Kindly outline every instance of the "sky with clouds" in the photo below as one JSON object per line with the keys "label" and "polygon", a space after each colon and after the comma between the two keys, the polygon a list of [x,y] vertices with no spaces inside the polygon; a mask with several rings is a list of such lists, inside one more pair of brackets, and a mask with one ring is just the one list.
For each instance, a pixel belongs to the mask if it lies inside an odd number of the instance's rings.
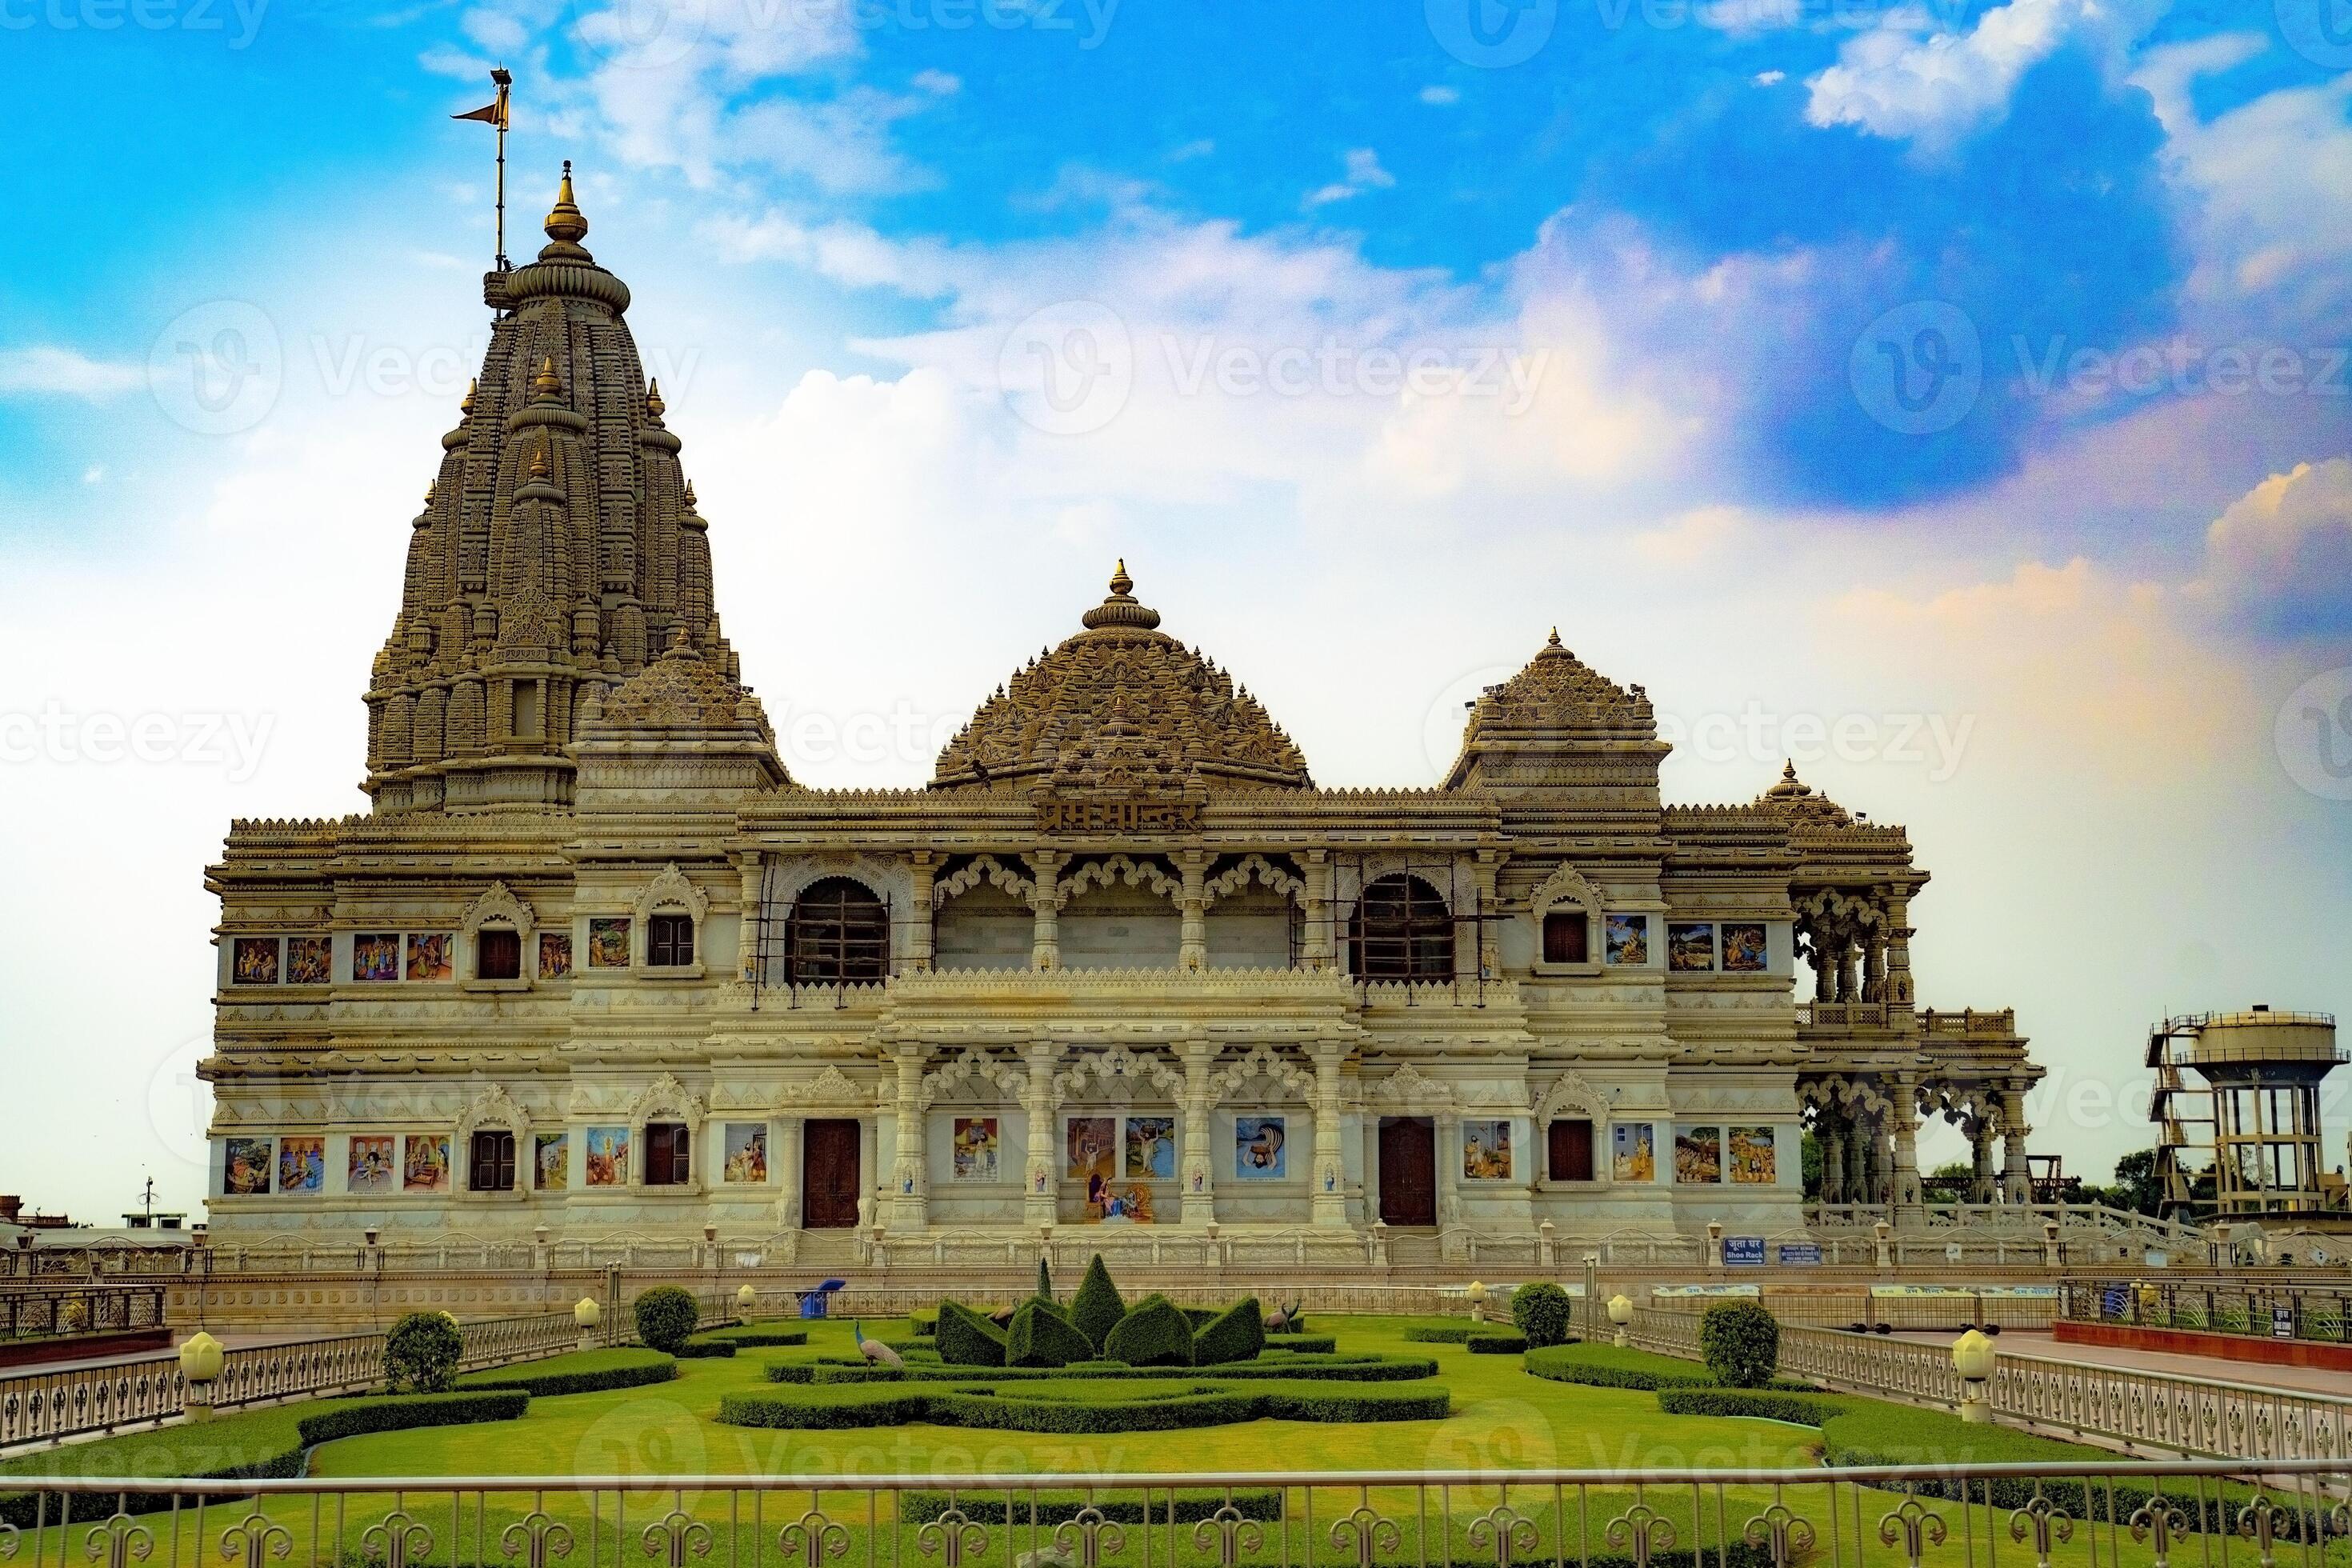
{"label": "sky with clouds", "polygon": [[448,116],[484,102],[493,63],[516,72],[509,251],[530,254],[562,160],[574,159],[593,251],[634,288],[631,320],[711,522],[721,611],[803,781],[919,784],[939,744],[1012,666],[1069,632],[1123,554],[1145,599],[1264,699],[1327,784],[1432,784],[1452,754],[1465,698],[1525,662],[1547,631],[1659,705],[1672,799],[1750,799],[1792,755],[1804,777],[1876,821],[1906,823],[1934,882],[1914,907],[1923,1004],[2017,1007],[2052,1079],[2032,1110],[2042,1145],[2091,1175],[2147,1138],[2140,1043],[2158,1016],[2256,1002],[2341,1011],[2352,995],[2352,5],[2346,0],[1402,0],[1388,6],[1178,5],[1163,0],[0,0],[0,69],[19,135],[0,174],[0,973],[12,1117],[0,1190],[104,1216],[152,1173],[168,1199],[195,1201],[215,906],[201,880],[230,816],[331,816],[362,805],[362,685],[394,608],[407,528],[488,334],[478,280],[492,254],[490,132]]}

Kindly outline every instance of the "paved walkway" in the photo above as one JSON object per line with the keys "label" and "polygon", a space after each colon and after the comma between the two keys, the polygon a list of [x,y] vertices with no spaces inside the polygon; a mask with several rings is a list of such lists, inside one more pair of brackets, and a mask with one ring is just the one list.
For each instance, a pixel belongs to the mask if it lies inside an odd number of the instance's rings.
{"label": "paved walkway", "polygon": [[[2056,1342],[2049,1332],[2008,1329],[1996,1339],[2000,1353],[2081,1365],[2100,1365],[2174,1374],[2206,1381],[2352,1397],[2352,1373],[2316,1368],[2275,1365],[2213,1357],[2154,1352],[2137,1348]],[[1947,1347],[1955,1336],[1948,1333],[1904,1331],[1892,1336]]]}
{"label": "paved walkway", "polygon": [[[76,1371],[135,1363],[172,1353],[168,1349],[148,1349],[97,1357],[33,1363],[0,1369],[0,1380],[37,1374]],[[215,1336],[229,1350],[281,1343],[317,1336],[292,1332],[245,1332],[228,1331]],[[174,1345],[196,1331],[188,1329],[174,1332]]]}

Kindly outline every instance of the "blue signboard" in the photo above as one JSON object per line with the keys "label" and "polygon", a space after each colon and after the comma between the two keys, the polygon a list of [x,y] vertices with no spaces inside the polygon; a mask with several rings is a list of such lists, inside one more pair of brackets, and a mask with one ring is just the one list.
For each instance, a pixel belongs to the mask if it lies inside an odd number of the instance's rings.
{"label": "blue signboard", "polygon": [[1727,1237],[1722,1239],[1723,1261],[1726,1266],[1760,1267],[1766,1262],[1766,1243],[1762,1237]]}
{"label": "blue signboard", "polygon": [[1819,1267],[1822,1261],[1822,1249],[1818,1243],[1781,1243],[1777,1250],[1780,1265],[1786,1267]]}

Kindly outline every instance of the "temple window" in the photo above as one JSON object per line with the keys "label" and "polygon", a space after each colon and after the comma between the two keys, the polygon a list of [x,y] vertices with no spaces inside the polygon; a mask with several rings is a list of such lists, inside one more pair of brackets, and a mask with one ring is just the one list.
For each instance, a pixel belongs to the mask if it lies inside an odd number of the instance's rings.
{"label": "temple window", "polygon": [[469,1188],[478,1192],[511,1192],[516,1186],[516,1136],[511,1130],[485,1130],[473,1132],[470,1142]]}
{"label": "temple window", "polygon": [[476,977],[484,980],[509,981],[521,979],[521,945],[520,932],[509,927],[485,927],[476,933]]}
{"label": "temple window", "polygon": [[647,921],[646,951],[648,965],[659,968],[687,967],[694,963],[694,927],[692,916],[681,913],[655,913]]}
{"label": "temple window", "polygon": [[1454,971],[1454,944],[1452,917],[1436,889],[1419,878],[1401,873],[1379,879],[1364,887],[1349,929],[1349,968],[1358,978],[1420,982],[1451,981]]}
{"label": "temple window", "polygon": [[1555,910],[1545,912],[1542,924],[1543,962],[1548,964],[1580,964],[1590,962],[1589,917],[1583,910]]}
{"label": "temple window", "polygon": [[791,984],[828,984],[881,981],[887,975],[890,935],[887,908],[873,891],[851,878],[824,878],[804,889],[795,901],[787,923],[786,946]]}
{"label": "temple window", "polygon": [[651,1122],[645,1127],[646,1186],[688,1185],[691,1180],[690,1130],[681,1122]]}
{"label": "temple window", "polygon": [[1593,1122],[1588,1119],[1562,1119],[1550,1121],[1548,1128],[1547,1173],[1549,1180],[1586,1182],[1593,1180]]}

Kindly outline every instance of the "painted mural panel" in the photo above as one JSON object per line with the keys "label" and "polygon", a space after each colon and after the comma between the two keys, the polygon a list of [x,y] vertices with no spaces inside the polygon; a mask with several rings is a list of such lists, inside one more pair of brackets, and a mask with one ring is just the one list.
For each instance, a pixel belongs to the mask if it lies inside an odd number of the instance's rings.
{"label": "painted mural panel", "polygon": [[1715,925],[1711,922],[1669,922],[1667,928],[1668,968],[1675,973],[1711,972],[1715,964]]}
{"label": "painted mural panel", "polygon": [[1243,1180],[1278,1180],[1286,1176],[1286,1119],[1279,1115],[1235,1117],[1236,1141],[1234,1175]]}
{"label": "painted mural panel", "polygon": [[592,1187],[619,1187],[627,1185],[630,1161],[629,1131],[626,1127],[591,1127],[585,1132],[585,1184]]}
{"label": "painted mural panel", "polygon": [[1124,1175],[1132,1180],[1173,1180],[1176,1173],[1176,1140],[1173,1116],[1129,1116],[1125,1122],[1124,1154]]}
{"label": "painted mural panel", "polygon": [[593,968],[625,968],[629,962],[630,936],[630,920],[626,918],[599,918],[589,921],[589,966]]}
{"label": "painted mural panel", "polygon": [[233,943],[233,978],[237,984],[276,984],[279,978],[279,939],[273,937],[236,937]]}
{"label": "painted mural panel", "polygon": [[355,1135],[350,1139],[347,1163],[347,1191],[353,1194],[374,1194],[390,1193],[395,1186],[397,1173],[395,1141],[392,1136]]}
{"label": "painted mural panel", "polygon": [[998,1117],[956,1117],[951,1121],[951,1173],[954,1180],[994,1182],[1001,1178],[1001,1130]]}
{"label": "painted mural panel", "polygon": [[1768,966],[1767,928],[1761,923],[1738,922],[1722,925],[1722,965],[1726,973],[1764,973]]}
{"label": "painted mural panel", "polygon": [[1508,1180],[1513,1174],[1512,1123],[1500,1120],[1463,1121],[1462,1124],[1462,1174],[1467,1180]]}
{"label": "painted mural panel", "polygon": [[1644,1122],[1617,1122],[1612,1126],[1612,1176],[1614,1181],[1647,1183],[1656,1180],[1654,1124]]}
{"label": "painted mural panel", "polygon": [[362,933],[353,938],[352,955],[352,979],[356,982],[378,982],[397,981],[400,971],[400,937],[395,933]]}
{"label": "painted mural panel", "polygon": [[1675,1178],[1677,1184],[1699,1184],[1718,1183],[1722,1178],[1722,1128],[1711,1125],[1677,1125],[1675,1131]]}
{"label": "painted mural panel", "polygon": [[278,1170],[278,1188],[282,1194],[315,1194],[323,1191],[325,1140],[317,1136],[298,1137],[289,1136],[279,1142]]}
{"label": "painted mural panel", "polygon": [[225,1195],[266,1195],[271,1189],[271,1169],[274,1154],[271,1139],[231,1138],[226,1140],[223,1186]]}
{"label": "painted mural panel", "polygon": [[538,942],[538,977],[543,981],[567,978],[572,970],[572,942],[569,933],[541,932]]}
{"label": "painted mural panel", "polygon": [[763,1184],[769,1180],[768,1153],[768,1125],[764,1122],[724,1124],[722,1181],[731,1184]]}
{"label": "painted mural panel", "polygon": [[1649,922],[1647,915],[1639,914],[1610,914],[1605,917],[1605,961],[1611,965],[1644,965],[1648,963]]}
{"label": "painted mural panel", "polygon": [[1729,1175],[1732,1183],[1746,1184],[1774,1184],[1777,1181],[1777,1156],[1774,1129],[1769,1125],[1734,1126],[1728,1129]]}
{"label": "painted mural panel", "polygon": [[406,978],[412,981],[447,981],[453,977],[454,940],[448,933],[412,933],[407,938]]}
{"label": "painted mural panel", "polygon": [[1113,1163],[1117,1135],[1116,1120],[1109,1117],[1073,1117],[1068,1119],[1066,1132],[1066,1179],[1107,1184],[1115,1173]]}
{"label": "painted mural panel", "polygon": [[568,1132],[541,1132],[534,1133],[533,1165],[534,1190],[559,1191],[567,1187],[569,1175]]}
{"label": "painted mural panel", "polygon": [[404,1137],[402,1184],[404,1192],[446,1192],[450,1184],[449,1139],[446,1134],[409,1134]]}
{"label": "painted mural panel", "polygon": [[323,935],[297,935],[288,938],[286,952],[286,979],[288,984],[328,984],[331,978],[332,939]]}

